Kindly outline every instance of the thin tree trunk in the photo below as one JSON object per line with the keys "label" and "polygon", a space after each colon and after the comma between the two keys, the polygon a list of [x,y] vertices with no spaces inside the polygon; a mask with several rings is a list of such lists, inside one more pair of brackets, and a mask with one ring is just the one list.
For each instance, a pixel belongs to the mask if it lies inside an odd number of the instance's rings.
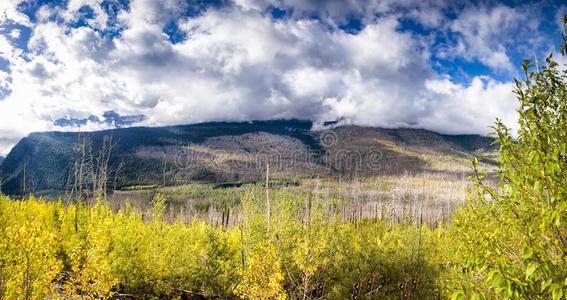
{"label": "thin tree trunk", "polygon": [[270,208],[269,189],[269,163],[267,164],[266,173],[266,189],[267,207],[267,235],[269,238],[270,228],[270,219],[271,215]]}
{"label": "thin tree trunk", "polygon": [[165,189],[166,183],[166,168],[167,164],[166,155],[164,152],[164,157],[163,174],[163,186]]}
{"label": "thin tree trunk", "polygon": [[[78,188],[76,191],[77,195],[76,196],[76,204],[78,204],[82,195],[82,184],[83,168],[85,163],[86,151],[86,136],[83,136],[83,140],[81,146],[80,144],[81,157],[81,161],[79,166],[78,177]],[[80,132],[79,135],[80,137]]]}
{"label": "thin tree trunk", "polygon": [[102,183],[103,192],[105,200],[106,202],[107,192],[108,171],[108,166],[113,146],[113,136],[111,133],[110,137],[107,150],[105,162],[104,160],[104,174],[103,178],[101,178],[103,182]]}
{"label": "thin tree trunk", "polygon": [[24,158],[23,178],[23,185],[22,198],[24,198],[26,193],[26,166],[27,162]]}

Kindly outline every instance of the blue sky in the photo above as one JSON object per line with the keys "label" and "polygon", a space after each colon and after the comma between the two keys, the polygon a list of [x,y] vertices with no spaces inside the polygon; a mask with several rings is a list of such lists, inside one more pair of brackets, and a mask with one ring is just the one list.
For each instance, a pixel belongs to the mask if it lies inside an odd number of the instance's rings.
{"label": "blue sky", "polygon": [[[57,1],[35,0],[2,0],[0,4],[0,155],[6,154],[19,139],[33,131],[60,130],[52,122],[63,117],[83,118],[113,110],[123,115],[144,114],[147,118],[142,125],[155,126],[212,121],[287,118],[309,119],[319,122],[340,119],[343,123],[367,126],[424,128],[444,133],[486,133],[496,117],[514,126],[516,102],[512,93],[512,79],[522,77],[518,67],[522,59],[543,57],[550,51],[557,53],[562,26],[560,18],[567,8],[559,1],[527,1],[371,0],[221,0],[215,1],[159,0],[79,0]],[[100,124],[88,124],[84,130],[102,129]],[[564,58],[556,54],[556,59],[563,63]]]}

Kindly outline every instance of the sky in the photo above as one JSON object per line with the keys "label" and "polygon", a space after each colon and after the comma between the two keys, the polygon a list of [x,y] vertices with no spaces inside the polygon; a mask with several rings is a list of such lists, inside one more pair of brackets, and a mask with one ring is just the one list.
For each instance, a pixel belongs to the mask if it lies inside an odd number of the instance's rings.
{"label": "sky", "polygon": [[[112,110],[122,115],[144,114],[147,118],[141,125],[154,126],[185,124],[209,121],[240,121],[291,118],[314,120],[317,124],[341,119],[341,123],[365,126],[423,128],[447,134],[486,134],[497,117],[514,128],[517,102],[513,93],[513,78],[522,78],[520,66],[522,59],[544,58],[551,50],[559,62],[567,61],[558,54],[562,27],[561,17],[567,10],[567,2],[537,1],[373,0],[191,0],[78,0],[58,1],[36,0],[0,0],[0,155],[6,155],[15,143],[31,132],[64,129],[53,125],[54,121],[62,117],[83,118]],[[101,124],[88,124],[82,130],[100,129]]]}

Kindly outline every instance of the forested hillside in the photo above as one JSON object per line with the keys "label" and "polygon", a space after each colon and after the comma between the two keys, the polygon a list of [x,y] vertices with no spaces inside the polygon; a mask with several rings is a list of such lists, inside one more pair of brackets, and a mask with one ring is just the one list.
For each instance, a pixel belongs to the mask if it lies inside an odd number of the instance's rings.
{"label": "forested hillside", "polygon": [[140,127],[81,133],[65,132],[34,133],[23,139],[14,147],[0,167],[3,194],[18,195],[28,192],[39,194],[59,194],[72,190],[78,179],[77,170],[83,166],[80,176],[85,185],[92,185],[93,177],[103,171],[106,178],[104,184],[108,191],[131,186],[154,185],[178,185],[196,181],[213,182],[252,180],[260,179],[267,164],[271,164],[274,178],[303,177],[371,176],[422,172],[431,170],[453,172],[471,171],[468,161],[473,155],[484,157],[489,164],[494,151],[491,147],[492,138],[477,136],[454,136],[438,134],[427,130],[405,129],[387,129],[351,126],[343,126],[321,131],[311,131],[312,123],[308,121],[282,120],[235,123],[211,123],[155,128]]}

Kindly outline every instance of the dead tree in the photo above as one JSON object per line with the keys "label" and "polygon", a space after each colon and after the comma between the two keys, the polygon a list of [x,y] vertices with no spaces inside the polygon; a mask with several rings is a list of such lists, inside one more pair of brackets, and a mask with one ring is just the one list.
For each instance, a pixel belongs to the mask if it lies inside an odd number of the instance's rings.
{"label": "dead tree", "polygon": [[[76,203],[79,203],[80,199],[82,195],[83,169],[85,164],[86,156],[86,136],[83,136],[83,140],[79,144],[80,157],[80,161],[77,176],[78,176],[77,183],[78,188],[76,198]],[[79,134],[79,142],[80,140],[80,132]]]}
{"label": "dead tree", "polygon": [[113,191],[116,191],[117,182],[117,178],[119,174],[123,169],[125,165],[125,161],[121,160],[118,164],[114,171],[113,189]]}
{"label": "dead tree", "polygon": [[92,183],[92,192],[93,198],[97,199],[101,197],[106,197],[107,192],[108,170],[108,166],[110,159],[112,150],[115,145],[111,134],[108,138],[106,135],[103,139],[100,151],[95,155],[91,150],[91,161],[92,165],[91,169]]}
{"label": "dead tree", "polygon": [[[113,142],[112,134],[110,137],[106,136],[103,139],[102,144],[98,152],[93,151],[93,145],[92,138],[79,132],[77,136],[77,142],[74,148],[75,154],[75,161],[73,167],[73,186],[68,198],[75,196],[75,203],[79,203],[83,196],[95,198],[99,198],[107,195],[107,186],[109,174],[109,166],[112,150],[116,143]],[[124,166],[122,161],[115,170],[114,189],[116,186],[116,178]]]}
{"label": "dead tree", "polygon": [[269,238],[270,226],[270,222],[271,212],[269,194],[269,162],[266,167],[266,189],[267,209],[267,235]]}
{"label": "dead tree", "polygon": [[164,160],[163,169],[163,186],[165,189],[166,183],[166,173],[167,161],[167,157],[165,152],[164,151],[164,155],[163,160]]}
{"label": "dead tree", "polygon": [[83,134],[83,136],[79,130],[77,137],[77,142],[73,149],[75,153],[75,160],[73,166],[73,185],[70,193],[66,192],[67,196],[66,197],[67,202],[69,202],[71,197],[75,196],[75,203],[80,203],[83,192],[83,175],[87,157],[86,145],[87,143],[87,136]]}

